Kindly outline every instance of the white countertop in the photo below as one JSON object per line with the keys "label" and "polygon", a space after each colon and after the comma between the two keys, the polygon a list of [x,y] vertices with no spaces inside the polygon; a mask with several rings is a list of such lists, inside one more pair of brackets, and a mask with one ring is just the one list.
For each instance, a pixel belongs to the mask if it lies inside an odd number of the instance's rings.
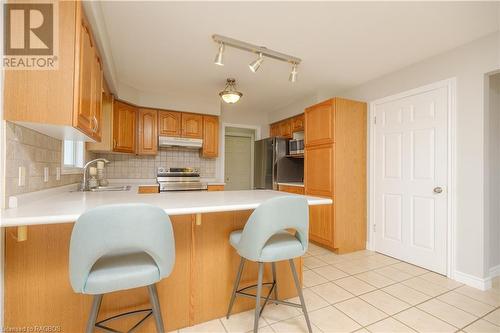
{"label": "white countertop", "polygon": [[[61,191],[49,191],[41,198],[35,198],[32,194],[29,200],[24,199],[18,208],[10,208],[3,211],[0,222],[2,227],[26,225],[35,225],[74,222],[85,211],[100,205],[124,203],[146,203],[161,207],[170,215],[182,215],[191,214],[255,209],[263,202],[273,197],[289,195],[297,195],[269,190],[221,191],[200,191],[166,192],[151,194],[137,194],[137,186],[132,186],[131,191],[115,192],[70,192],[67,186]],[[306,196],[310,205],[333,204],[331,199]]]}
{"label": "white countertop", "polygon": [[302,182],[279,182],[277,183],[278,185],[291,186],[300,187],[304,187],[304,183]]}

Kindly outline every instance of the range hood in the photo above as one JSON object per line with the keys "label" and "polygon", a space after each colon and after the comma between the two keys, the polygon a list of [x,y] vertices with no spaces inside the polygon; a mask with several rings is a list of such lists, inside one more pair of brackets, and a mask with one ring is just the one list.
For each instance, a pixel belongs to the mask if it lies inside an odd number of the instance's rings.
{"label": "range hood", "polygon": [[159,147],[181,147],[197,149],[202,147],[203,141],[202,139],[184,138],[179,137],[159,136]]}

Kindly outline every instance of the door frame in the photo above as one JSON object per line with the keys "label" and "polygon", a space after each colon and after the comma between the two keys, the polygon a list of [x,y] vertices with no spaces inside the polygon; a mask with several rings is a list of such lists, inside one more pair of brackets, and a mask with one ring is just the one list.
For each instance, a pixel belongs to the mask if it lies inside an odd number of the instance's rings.
{"label": "door frame", "polygon": [[456,109],[456,77],[453,77],[389,96],[369,102],[368,129],[368,146],[369,156],[367,165],[368,171],[368,226],[367,224],[368,236],[367,249],[375,250],[375,241],[373,227],[375,220],[374,212],[375,186],[375,172],[374,168],[375,148],[375,119],[374,110],[377,105],[444,87],[448,90],[448,104],[447,119],[448,131],[447,142],[448,154],[447,158],[448,162],[447,209],[447,236],[446,269],[448,277],[453,278],[455,269],[456,257],[456,251],[455,247],[456,237]]}

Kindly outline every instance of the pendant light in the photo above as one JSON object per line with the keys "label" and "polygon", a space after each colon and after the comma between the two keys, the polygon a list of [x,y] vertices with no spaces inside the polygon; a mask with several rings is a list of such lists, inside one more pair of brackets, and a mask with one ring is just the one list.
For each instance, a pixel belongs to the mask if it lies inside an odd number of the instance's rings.
{"label": "pendant light", "polygon": [[232,104],[236,103],[239,101],[243,94],[240,92],[236,90],[236,88],[235,79],[231,78],[228,78],[224,90],[219,93],[220,96],[225,103]]}

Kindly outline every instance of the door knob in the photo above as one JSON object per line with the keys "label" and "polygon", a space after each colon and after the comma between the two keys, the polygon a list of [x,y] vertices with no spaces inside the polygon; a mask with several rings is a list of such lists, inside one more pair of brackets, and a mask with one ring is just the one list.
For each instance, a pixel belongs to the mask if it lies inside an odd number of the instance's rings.
{"label": "door knob", "polygon": [[435,187],[433,190],[434,193],[439,194],[443,192],[443,188],[441,187]]}

